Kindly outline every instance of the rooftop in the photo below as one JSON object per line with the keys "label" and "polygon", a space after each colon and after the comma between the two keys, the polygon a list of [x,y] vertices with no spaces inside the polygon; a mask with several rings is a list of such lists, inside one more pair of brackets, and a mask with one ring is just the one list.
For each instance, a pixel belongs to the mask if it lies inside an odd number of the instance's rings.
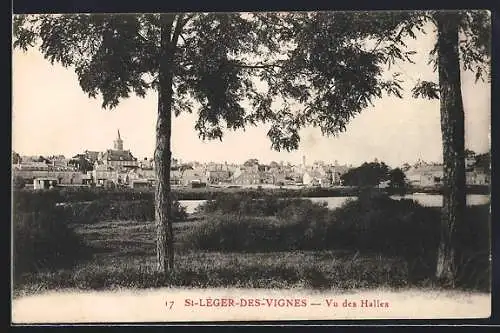
{"label": "rooftop", "polygon": [[104,153],[103,158],[104,160],[113,161],[137,161],[137,158],[134,157],[130,151],[131,150],[119,150],[109,149]]}

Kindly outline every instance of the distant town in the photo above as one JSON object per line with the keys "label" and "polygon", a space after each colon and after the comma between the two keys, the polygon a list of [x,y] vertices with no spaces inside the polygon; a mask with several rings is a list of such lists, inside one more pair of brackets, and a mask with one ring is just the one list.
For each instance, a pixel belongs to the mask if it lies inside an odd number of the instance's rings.
{"label": "distant town", "polygon": [[[69,158],[62,155],[48,156],[22,156],[14,151],[12,155],[12,170],[14,185],[36,189],[69,186],[85,186],[147,188],[155,186],[156,179],[153,158],[138,160],[130,150],[124,150],[124,143],[118,130],[112,148],[102,151],[85,151]],[[321,161],[308,162],[304,155],[299,165],[281,162],[261,163],[256,159],[249,159],[244,164],[186,162],[173,158],[171,165],[170,180],[172,186],[202,187],[207,186],[276,187],[312,186],[323,187],[344,186],[344,177],[349,171],[359,167],[338,163],[328,164]],[[398,168],[404,175],[405,181],[408,185],[416,187],[436,187],[442,183],[443,165],[419,160],[412,165],[405,163]],[[468,185],[490,185],[489,159],[489,153],[478,155],[467,149],[466,156],[466,181]],[[386,186],[388,182],[381,182],[380,186]],[[370,163],[381,164],[377,160]]]}

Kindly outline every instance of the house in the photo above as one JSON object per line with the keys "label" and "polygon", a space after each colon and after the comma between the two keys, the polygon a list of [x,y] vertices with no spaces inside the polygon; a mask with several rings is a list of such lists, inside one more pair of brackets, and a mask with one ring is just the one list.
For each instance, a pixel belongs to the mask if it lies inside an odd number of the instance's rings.
{"label": "house", "polygon": [[187,186],[190,185],[195,182],[200,183],[205,183],[207,182],[207,178],[206,173],[203,168],[197,167],[196,168],[183,170],[181,173],[181,178],[182,184]]}
{"label": "house", "polygon": [[337,185],[341,185],[342,181],[341,182],[341,177],[349,171],[349,166],[345,165],[337,165],[339,164],[335,165],[330,168],[331,178],[332,184]]}
{"label": "house", "polygon": [[236,167],[238,168],[234,168],[232,172],[231,181],[233,183],[235,182],[235,178],[236,180],[244,171],[245,173],[245,168],[243,167]]}
{"label": "house", "polygon": [[101,153],[97,151],[93,151],[85,150],[84,153],[85,158],[91,162],[93,164],[98,160],[101,154]]}
{"label": "house", "polygon": [[182,175],[180,171],[178,170],[171,170],[170,173],[170,184],[173,185],[182,185]]}
{"label": "house", "polygon": [[259,180],[261,184],[275,184],[276,182],[276,176],[272,173],[268,171],[259,171],[258,173],[259,177]]}
{"label": "house", "polygon": [[315,179],[313,175],[309,172],[305,172],[302,179],[302,183],[307,186],[310,185],[314,185],[315,181]]}
{"label": "house", "polygon": [[96,161],[92,174],[93,178],[97,185],[101,186],[105,186],[107,181],[112,181],[113,183],[117,181],[118,177],[118,172],[114,167],[110,166],[104,164],[103,161]]}
{"label": "house", "polygon": [[491,175],[481,168],[473,168],[473,170],[471,171],[467,171],[466,174],[466,184],[469,185],[489,185],[490,183],[490,179]]}
{"label": "house", "polygon": [[408,181],[410,185],[422,187],[430,187],[442,185],[443,173],[443,165],[430,164],[428,165],[422,164],[415,167],[410,168],[405,174]]}
{"label": "house", "polygon": [[304,173],[302,179],[302,183],[306,186],[317,186],[326,187],[331,185],[331,180],[327,173],[321,171],[317,169],[311,169],[313,170],[309,170]]}
{"label": "house", "polygon": [[139,162],[139,168],[142,169],[154,169],[154,159],[150,158],[151,159],[145,158]]}
{"label": "house", "polygon": [[136,179],[131,181],[130,180],[129,186],[134,189],[148,189],[152,187],[152,183],[149,181],[145,179]]}
{"label": "house", "polygon": [[207,182],[213,184],[226,183],[230,181],[231,173],[227,170],[208,170],[210,171],[206,171],[206,174]]}
{"label": "house", "polygon": [[13,166],[12,173],[14,177],[20,177],[29,183],[33,182],[35,178],[53,178],[57,179],[58,184],[65,184],[72,185],[83,184],[86,175],[78,171],[63,167],[56,167],[48,165],[43,162],[29,162],[27,163],[17,164]]}
{"label": "house", "polygon": [[284,172],[276,171],[271,171],[270,173],[272,176],[273,184],[276,185],[280,185],[280,186],[288,184],[287,183],[287,181],[286,176]]}
{"label": "house", "polygon": [[123,141],[121,138],[119,130],[118,131],[117,137],[114,141],[114,149],[109,149],[104,152],[100,158],[105,166],[112,167],[116,170],[130,168],[138,168],[139,164],[138,159],[133,156],[130,150],[123,150]]}
{"label": "house", "polygon": [[138,179],[139,178],[151,179],[156,177],[156,173],[154,169],[152,168],[139,168],[134,170],[134,172],[138,175]]}
{"label": "house", "polygon": [[33,187],[35,190],[38,189],[48,189],[55,188],[58,184],[58,179],[53,177],[44,177],[42,178],[35,178],[33,182]]}
{"label": "house", "polygon": [[46,174],[50,177],[57,178],[59,184],[70,185],[79,185],[88,184],[91,177],[85,174],[78,171],[65,171],[51,170]]}
{"label": "house", "polygon": [[242,172],[239,176],[234,179],[234,183],[238,185],[246,185],[261,184],[261,178],[258,172],[256,172],[253,168],[250,172],[250,170],[246,170]]}
{"label": "house", "polygon": [[48,171],[49,167],[47,163],[43,162],[32,162],[28,161],[30,162],[22,162],[18,164],[13,165],[13,169],[16,170],[35,171]]}
{"label": "house", "polygon": [[127,168],[131,167],[136,169],[139,165],[137,158],[135,158],[129,150],[122,150],[124,151],[109,149],[103,154],[102,158],[103,164],[107,166],[110,166],[116,169]]}
{"label": "house", "polygon": [[50,166],[52,166],[54,168],[61,168],[61,169],[69,167],[68,166],[68,164],[69,160],[64,157],[66,156],[62,155],[52,155],[54,156],[49,156],[48,159],[50,162]]}

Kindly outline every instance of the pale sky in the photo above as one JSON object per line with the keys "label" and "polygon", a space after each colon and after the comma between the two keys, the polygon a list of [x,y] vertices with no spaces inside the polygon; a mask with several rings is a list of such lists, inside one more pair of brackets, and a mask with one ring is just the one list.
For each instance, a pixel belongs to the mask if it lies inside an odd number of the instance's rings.
{"label": "pale sky", "polygon": [[[299,150],[290,153],[272,151],[267,134],[268,126],[251,127],[243,131],[226,131],[222,141],[201,141],[194,129],[196,114],[183,114],[173,120],[172,146],[173,156],[186,161],[224,161],[241,163],[250,158],[256,158],[268,164],[271,160],[300,163],[304,154],[308,162],[319,160],[357,165],[376,158],[394,167],[406,162],[412,163],[419,158],[428,161],[441,161],[442,157],[439,104],[439,100],[412,99],[410,89],[418,78],[437,81],[437,76],[427,64],[428,54],[436,38],[430,29],[427,34],[416,42],[418,53],[415,57],[416,65],[407,63],[394,69],[402,72],[406,90],[402,99],[386,97],[375,101],[374,106],[367,109],[350,122],[346,132],[334,138],[323,137],[318,129],[309,128],[302,131]],[[124,141],[124,149],[130,149],[137,158],[152,157],[155,143],[156,103],[156,93],[152,91],[143,99],[135,96],[121,102],[117,108],[110,110],[101,110],[101,100],[88,98],[79,87],[75,73],[57,64],[52,66],[37,50],[30,50],[26,54],[16,49],[13,53],[13,150],[23,155],[43,155],[64,154],[67,158],[87,150],[102,151],[112,147],[118,128]],[[474,83],[474,74],[462,72],[462,88],[466,125],[466,147],[480,153],[489,150],[491,84],[481,82]]]}

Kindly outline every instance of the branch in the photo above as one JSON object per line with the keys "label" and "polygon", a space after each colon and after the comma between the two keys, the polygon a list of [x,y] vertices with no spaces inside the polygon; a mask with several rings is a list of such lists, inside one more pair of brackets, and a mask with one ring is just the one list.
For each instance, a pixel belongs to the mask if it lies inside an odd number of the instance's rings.
{"label": "branch", "polygon": [[[377,50],[378,47],[380,46],[381,42],[385,40],[387,38],[383,37],[379,39],[375,46],[371,51],[370,53],[372,53]],[[394,41],[400,38],[402,34],[403,30],[404,32],[404,27],[401,27],[401,29],[398,34],[397,34],[395,38],[391,39]]]}
{"label": "branch", "polygon": [[284,66],[276,64],[269,64],[255,65],[251,65],[236,63],[232,63],[230,64],[236,67],[252,69],[267,69],[276,67],[280,68],[284,68]]}
{"label": "branch", "polygon": [[385,38],[380,38],[382,39],[379,39],[377,43],[373,49],[372,49],[370,53],[373,53],[375,50],[376,52],[376,50],[384,39]]}
{"label": "branch", "polygon": [[140,31],[138,31],[137,34],[144,42],[149,43],[151,42],[149,39],[142,35]]}
{"label": "branch", "polygon": [[185,45],[187,45],[187,41],[186,40],[182,34],[179,34],[179,36],[183,41]]}
{"label": "branch", "polygon": [[[178,39],[181,34],[183,28],[184,28],[188,21],[194,17],[194,14],[190,14],[186,16],[185,14],[180,14],[177,20],[174,32],[172,38],[172,42],[175,46],[177,43]],[[181,37],[184,41],[185,43],[185,38]]]}

